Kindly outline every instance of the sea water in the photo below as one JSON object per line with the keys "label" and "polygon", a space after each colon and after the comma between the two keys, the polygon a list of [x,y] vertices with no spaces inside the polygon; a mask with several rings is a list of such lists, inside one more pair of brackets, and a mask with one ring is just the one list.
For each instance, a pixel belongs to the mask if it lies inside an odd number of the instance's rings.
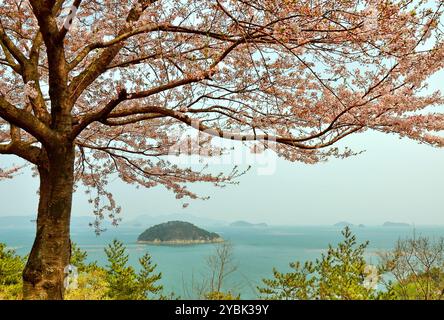
{"label": "sea water", "polygon": [[[329,244],[336,245],[342,238],[341,227],[319,226],[270,226],[268,227],[205,227],[206,230],[219,233],[222,237],[232,243],[233,251],[233,263],[238,268],[227,278],[224,286],[239,294],[245,299],[258,299],[257,286],[261,286],[261,278],[272,278],[272,271],[274,267],[283,272],[290,270],[289,262],[313,260],[325,252]],[[207,258],[215,253],[215,244],[207,244],[175,246],[137,244],[136,239],[145,228],[120,226],[114,228],[110,228],[97,237],[90,227],[72,229],[72,240],[82,249],[88,252],[88,261],[96,261],[103,266],[107,264],[104,248],[116,238],[126,245],[130,264],[138,269],[138,258],[147,252],[151,254],[154,263],[158,265],[157,270],[162,272],[162,283],[166,294],[173,292],[181,298],[195,298],[194,288],[208,276]],[[359,242],[371,241],[365,255],[369,264],[378,264],[378,253],[393,248],[399,238],[411,237],[415,234],[437,239],[444,236],[444,227],[431,226],[411,227],[351,227]],[[15,249],[18,254],[24,255],[28,254],[33,242],[34,232],[32,228],[0,228],[0,241]]]}

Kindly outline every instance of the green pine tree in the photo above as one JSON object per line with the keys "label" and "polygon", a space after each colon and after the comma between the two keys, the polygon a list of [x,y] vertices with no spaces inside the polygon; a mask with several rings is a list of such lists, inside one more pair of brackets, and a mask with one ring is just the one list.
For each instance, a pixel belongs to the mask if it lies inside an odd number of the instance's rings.
{"label": "green pine tree", "polygon": [[157,269],[157,264],[152,263],[150,254],[147,253],[139,259],[139,262],[142,267],[137,276],[139,299],[149,299],[152,295],[154,296],[160,293],[163,289],[163,285],[157,285],[156,283],[161,280],[163,274],[159,273],[155,273],[156,267]]}
{"label": "green pine tree", "polygon": [[380,298],[380,294],[375,290],[374,281],[377,281],[379,275],[375,273],[374,269],[368,268],[364,256],[365,250],[369,243],[357,244],[356,238],[347,226],[342,232],[344,240],[335,247],[330,245],[326,254],[322,254],[321,257],[313,262],[309,261],[304,263],[297,262],[289,264],[293,271],[288,273],[282,273],[274,269],[272,279],[263,279],[264,287],[257,288],[264,298],[271,299],[306,300],[311,299],[323,299],[330,300],[341,299],[345,300],[366,299],[375,299]]}
{"label": "green pine tree", "polygon": [[327,254],[323,254],[320,259],[316,261],[317,283],[318,288],[316,294],[321,299],[328,300],[343,299],[341,300],[374,299],[374,289],[365,285],[365,280],[372,275],[365,271],[367,264],[364,257],[365,251],[369,243],[368,241],[358,245],[356,241],[356,236],[352,234],[350,228],[346,227],[342,232],[344,239],[337,247],[329,246]]}
{"label": "green pine tree", "polygon": [[75,243],[71,243],[71,257],[70,261],[71,265],[74,265],[78,270],[80,272],[86,271],[88,268],[88,264],[86,263],[87,253],[87,252],[80,249]]}
{"label": "green pine tree", "polygon": [[129,257],[123,244],[123,243],[117,240],[113,240],[112,244],[105,248],[105,252],[107,256],[108,262],[105,269],[107,273],[106,275],[106,279],[109,285],[108,295],[111,299],[122,300],[128,300],[137,298],[137,293],[135,289],[137,286],[137,278],[134,270],[131,266],[127,266]]}
{"label": "green pine tree", "polygon": [[108,260],[108,264],[105,269],[108,286],[108,295],[110,299],[127,300],[131,299],[144,300],[148,299],[152,295],[154,296],[160,293],[163,287],[156,284],[161,278],[161,273],[154,273],[158,265],[152,264],[150,255],[146,254],[138,260],[141,265],[140,273],[136,273],[133,267],[127,265],[129,257],[122,242],[115,240],[105,250]]}

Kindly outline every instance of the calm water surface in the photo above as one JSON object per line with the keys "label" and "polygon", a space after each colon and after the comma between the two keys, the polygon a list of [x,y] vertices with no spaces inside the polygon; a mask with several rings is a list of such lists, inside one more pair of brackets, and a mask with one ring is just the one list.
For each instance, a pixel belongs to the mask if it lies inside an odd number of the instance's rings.
{"label": "calm water surface", "polygon": [[[260,279],[271,277],[273,266],[282,271],[289,270],[288,262],[297,260],[302,261],[314,259],[324,252],[329,243],[334,244],[341,240],[341,227],[311,226],[297,226],[273,227],[263,228],[206,227],[207,230],[217,232],[233,244],[235,262],[238,266],[237,270],[227,281],[226,286],[241,294],[242,298],[257,298],[256,286],[260,284]],[[103,248],[114,239],[122,240],[127,247],[130,258],[129,263],[138,268],[138,258],[148,251],[152,256],[163,276],[162,282],[167,292],[173,292],[182,297],[187,298],[193,277],[196,282],[206,271],[205,259],[214,252],[214,244],[209,244],[186,246],[167,246],[141,245],[136,243],[137,236],[145,229],[141,228],[119,226],[108,230],[97,237],[91,228],[73,228],[72,233],[72,240],[78,244],[82,249],[88,251],[88,261],[97,261],[101,265],[106,265],[106,258]],[[377,263],[377,252],[389,249],[393,247],[397,239],[412,236],[414,231],[419,235],[428,236],[432,238],[444,237],[444,227],[416,227],[416,229],[400,227],[357,227],[352,229],[356,235],[358,242],[370,241],[367,256],[369,263]],[[9,229],[0,227],[0,241],[15,249],[21,255],[29,254],[35,231],[31,228],[19,228]]]}

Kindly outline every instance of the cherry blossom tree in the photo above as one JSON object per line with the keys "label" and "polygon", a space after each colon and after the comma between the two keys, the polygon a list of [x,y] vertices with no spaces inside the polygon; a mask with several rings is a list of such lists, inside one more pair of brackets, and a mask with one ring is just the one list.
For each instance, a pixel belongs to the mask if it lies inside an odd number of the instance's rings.
{"label": "cherry blossom tree", "polygon": [[[314,163],[332,157],[343,157],[353,154],[349,149],[340,150],[333,144],[349,135],[370,130],[397,134],[434,146],[443,146],[444,115],[435,109],[443,103],[443,95],[426,89],[430,76],[440,71],[444,64],[442,1],[395,0],[251,0],[0,0],[0,154],[16,155],[32,166],[40,180],[36,238],[23,275],[25,299],[63,299],[63,271],[70,259],[70,220],[73,190],[81,183],[98,195],[91,198],[99,219],[108,214],[113,220],[120,211],[106,187],[109,177],[117,176],[126,183],[148,187],[162,185],[173,191],[178,198],[198,198],[188,187],[190,182],[229,183],[241,174],[236,168],[231,173],[213,174],[172,164],[166,157],[173,149],[184,155],[198,154],[204,150],[206,156],[218,156],[223,151],[212,142],[212,138],[239,140],[240,144],[272,149],[287,160]],[[191,130],[200,131],[198,144],[180,137]],[[20,168],[2,168],[0,178],[11,178]],[[178,145],[195,147],[175,149]]]}

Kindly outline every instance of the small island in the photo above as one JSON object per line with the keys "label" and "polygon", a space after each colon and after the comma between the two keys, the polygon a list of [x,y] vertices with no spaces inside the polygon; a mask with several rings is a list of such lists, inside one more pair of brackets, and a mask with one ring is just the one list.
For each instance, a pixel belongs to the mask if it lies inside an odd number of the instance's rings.
{"label": "small island", "polygon": [[147,244],[160,244],[179,245],[192,244],[215,243],[224,241],[217,233],[209,232],[194,225],[188,222],[180,221],[170,221],[165,223],[159,224],[149,228],[139,235],[137,242]]}
{"label": "small island", "polygon": [[388,221],[383,224],[384,227],[410,227],[410,224],[407,223],[393,222]]}
{"label": "small island", "polygon": [[267,224],[265,223],[258,223],[256,224],[245,221],[236,221],[232,223],[231,222],[230,227],[267,227]]}

